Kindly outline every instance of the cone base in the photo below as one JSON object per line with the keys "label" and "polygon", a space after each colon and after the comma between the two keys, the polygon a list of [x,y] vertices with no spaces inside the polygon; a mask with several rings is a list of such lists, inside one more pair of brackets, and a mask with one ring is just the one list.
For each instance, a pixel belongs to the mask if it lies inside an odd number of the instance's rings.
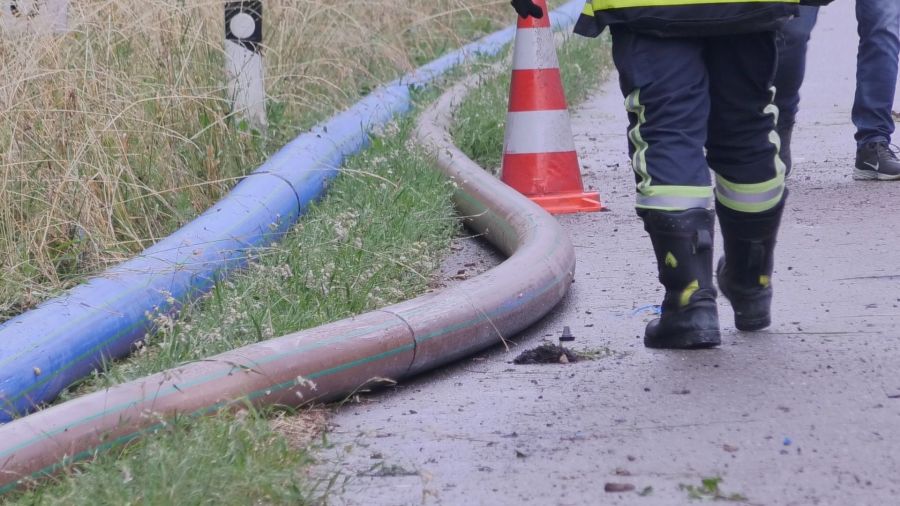
{"label": "cone base", "polygon": [[602,211],[606,209],[600,201],[599,193],[595,192],[574,192],[570,193],[565,193],[545,195],[527,195],[528,198],[550,213],[555,215],[562,214],[568,214],[584,212],[595,212]]}

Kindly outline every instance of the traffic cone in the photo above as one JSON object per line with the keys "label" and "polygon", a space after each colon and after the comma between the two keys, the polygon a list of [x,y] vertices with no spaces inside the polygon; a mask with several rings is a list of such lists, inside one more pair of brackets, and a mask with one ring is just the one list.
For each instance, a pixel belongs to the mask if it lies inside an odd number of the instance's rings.
{"label": "traffic cone", "polygon": [[598,211],[603,209],[598,193],[584,191],[561,79],[555,44],[545,0],[533,0],[546,14],[540,19],[518,17],[502,164],[502,181],[526,196],[552,214]]}

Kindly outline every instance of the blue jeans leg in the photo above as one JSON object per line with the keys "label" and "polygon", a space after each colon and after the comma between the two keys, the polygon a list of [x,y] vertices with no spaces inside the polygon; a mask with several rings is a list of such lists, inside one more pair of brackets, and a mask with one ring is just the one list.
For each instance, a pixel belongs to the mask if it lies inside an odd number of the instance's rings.
{"label": "blue jeans leg", "polygon": [[794,125],[800,101],[799,91],[803,81],[805,72],[807,47],[811,32],[817,21],[818,7],[810,6],[801,6],[799,16],[787,22],[780,31],[777,39],[779,60],[774,85],[776,89],[775,104],[779,110],[778,126],[780,130]]}
{"label": "blue jeans leg", "polygon": [[898,72],[898,54],[900,54],[900,0],[856,0],[856,14],[860,39],[857,62],[857,86],[854,104],[852,111],[852,120],[857,129],[855,137],[858,145],[875,141],[889,141],[894,131],[894,123],[891,113],[895,95]]}

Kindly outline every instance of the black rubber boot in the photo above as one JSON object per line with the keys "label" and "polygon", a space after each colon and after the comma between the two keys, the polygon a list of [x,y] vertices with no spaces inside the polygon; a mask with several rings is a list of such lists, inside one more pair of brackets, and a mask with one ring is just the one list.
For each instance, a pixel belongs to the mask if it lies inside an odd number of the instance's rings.
{"label": "black rubber boot", "polygon": [[719,288],[731,304],[734,311],[735,326],[740,330],[751,331],[763,329],[771,324],[771,304],[773,292],[771,281],[774,262],[774,251],[777,234],[787,196],[787,189],[778,206],[762,213],[745,213],[732,210],[716,202],[716,208],[724,241],[724,255],[719,261],[717,268],[717,279]]}
{"label": "black rubber boot", "polygon": [[650,210],[639,210],[639,215],[643,218],[645,227],[650,236],[656,256],[659,272],[659,280],[667,290],[662,305],[661,317],[648,323],[645,333],[644,344],[650,348],[688,349],[713,347],[721,344],[716,302],[717,293],[712,281],[714,212],[703,209],[690,209],[685,211],[674,212]]}

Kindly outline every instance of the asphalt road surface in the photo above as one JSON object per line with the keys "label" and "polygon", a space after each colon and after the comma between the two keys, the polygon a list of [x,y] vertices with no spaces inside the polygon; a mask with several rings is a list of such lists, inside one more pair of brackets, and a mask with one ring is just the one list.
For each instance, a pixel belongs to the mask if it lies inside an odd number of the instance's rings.
{"label": "asphalt road surface", "polygon": [[[610,212],[561,217],[577,246],[577,280],[565,302],[506,351],[501,347],[340,409],[335,419],[325,466],[350,479],[331,496],[334,504],[375,505],[437,504],[454,505],[581,505],[586,504],[667,505],[692,503],[692,497],[728,499],[760,505],[900,505],[900,183],[851,180],[855,146],[850,114],[854,90],[856,39],[852,2],[837,2],[823,11],[813,37],[798,126],[794,136],[795,173],[776,257],[774,326],[759,333],[736,332],[727,301],[719,297],[724,346],[713,350],[685,352],[646,350],[642,344],[643,328],[661,297],[650,243],[633,209],[633,181],[626,154],[624,109],[614,76],[572,118],[586,183],[599,190]],[[515,355],[559,335],[565,325],[577,336],[571,347],[594,355],[596,360],[554,365],[513,365]],[[480,253],[460,251],[454,265],[489,264]],[[635,490],[605,492],[607,484],[631,485]]]}

